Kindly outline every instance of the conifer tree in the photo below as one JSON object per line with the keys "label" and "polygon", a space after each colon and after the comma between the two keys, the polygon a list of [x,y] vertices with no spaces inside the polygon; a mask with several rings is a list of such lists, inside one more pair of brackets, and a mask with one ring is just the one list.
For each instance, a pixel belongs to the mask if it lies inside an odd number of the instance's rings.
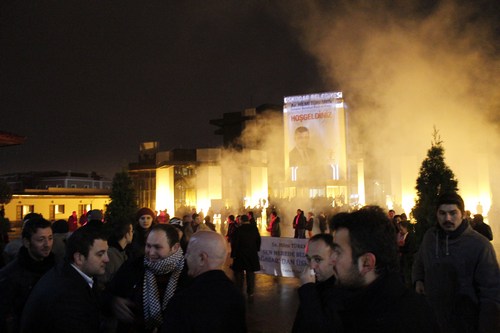
{"label": "conifer tree", "polygon": [[11,201],[12,197],[12,191],[6,181],[0,179],[0,204],[7,204]]}
{"label": "conifer tree", "polygon": [[134,221],[134,218],[137,211],[136,195],[131,178],[126,171],[121,171],[123,172],[116,173],[113,179],[112,186],[112,191],[110,196],[111,200],[110,204],[107,207],[105,216],[108,223],[118,223],[128,221]]}
{"label": "conifer tree", "polygon": [[420,245],[424,234],[428,229],[436,223],[436,213],[435,206],[436,200],[439,194],[447,192],[457,191],[458,182],[455,177],[453,172],[446,164],[444,160],[444,147],[437,129],[434,127],[433,140],[431,143],[431,148],[427,151],[427,156],[422,163],[418,177],[416,181],[417,198],[416,205],[412,208],[412,213],[417,222],[415,226],[416,238],[417,244]]}

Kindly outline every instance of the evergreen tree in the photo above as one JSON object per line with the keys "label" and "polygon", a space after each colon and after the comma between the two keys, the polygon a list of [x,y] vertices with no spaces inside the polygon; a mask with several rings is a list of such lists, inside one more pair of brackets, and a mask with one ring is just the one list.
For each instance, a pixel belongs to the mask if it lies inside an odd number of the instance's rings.
{"label": "evergreen tree", "polygon": [[434,127],[433,139],[430,150],[428,150],[426,159],[424,159],[420,168],[419,176],[416,181],[417,198],[416,205],[412,208],[412,213],[417,222],[415,226],[416,238],[417,244],[420,245],[424,234],[428,229],[436,223],[436,214],[435,205],[437,197],[442,193],[448,192],[457,191],[458,182],[455,178],[453,171],[445,164],[444,157],[444,148],[437,130]]}
{"label": "evergreen tree", "polygon": [[0,180],[0,204],[7,204],[11,201],[12,197],[12,191],[7,182],[1,179]]}
{"label": "evergreen tree", "polygon": [[111,202],[107,207],[105,215],[107,223],[118,223],[128,221],[134,221],[135,215],[138,209],[137,207],[135,190],[131,179],[126,171],[121,171],[123,172],[116,173],[113,179],[112,186],[112,191],[110,196]]}

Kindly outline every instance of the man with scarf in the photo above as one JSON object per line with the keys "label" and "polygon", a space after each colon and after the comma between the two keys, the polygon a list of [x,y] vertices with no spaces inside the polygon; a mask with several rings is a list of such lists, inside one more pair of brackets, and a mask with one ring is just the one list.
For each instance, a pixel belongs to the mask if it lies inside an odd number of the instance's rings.
{"label": "man with scarf", "polygon": [[177,289],[185,285],[187,277],[187,269],[179,240],[179,235],[176,228],[167,224],[158,224],[152,228],[146,240],[145,256],[124,263],[118,271],[109,286],[109,292],[113,295],[112,308],[119,322],[117,332],[155,332],[162,325],[164,310]]}
{"label": "man with scarf", "polygon": [[500,332],[500,273],[494,249],[488,240],[473,230],[465,218],[464,207],[464,200],[455,192],[441,194],[437,200],[436,211],[438,224],[426,232],[413,266],[412,279],[417,293],[424,294],[433,308],[443,332]]}

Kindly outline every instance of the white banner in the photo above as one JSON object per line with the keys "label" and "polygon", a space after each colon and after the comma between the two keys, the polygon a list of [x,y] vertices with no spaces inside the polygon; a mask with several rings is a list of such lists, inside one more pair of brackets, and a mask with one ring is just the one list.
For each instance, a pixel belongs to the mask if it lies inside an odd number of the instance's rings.
{"label": "white banner", "polygon": [[306,239],[282,238],[262,236],[261,248],[259,255],[261,269],[258,273],[277,276],[288,277],[299,277],[301,273],[308,264],[305,255],[305,248],[308,240]]}

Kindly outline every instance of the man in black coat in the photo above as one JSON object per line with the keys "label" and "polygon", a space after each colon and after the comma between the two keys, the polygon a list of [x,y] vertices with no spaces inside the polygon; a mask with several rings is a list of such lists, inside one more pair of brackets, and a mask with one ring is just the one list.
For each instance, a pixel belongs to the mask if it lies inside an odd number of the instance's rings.
{"label": "man in black coat", "polygon": [[260,271],[260,263],[258,253],[260,251],[261,241],[261,237],[256,226],[250,223],[247,215],[243,215],[240,217],[241,221],[241,226],[237,228],[233,235],[231,245],[231,256],[233,260],[232,268],[235,276],[236,284],[243,291],[244,279],[244,273],[246,273],[247,287],[247,294],[249,297],[249,301],[252,301],[255,285],[255,271]]}
{"label": "man in black coat", "polygon": [[335,310],[341,323],[344,332],[439,332],[437,321],[429,305],[424,298],[402,284],[398,271],[398,257],[397,246],[393,227],[386,214],[382,209],[376,206],[367,206],[355,212],[337,214],[332,218],[330,229],[333,233],[334,250],[333,261],[333,267],[336,287],[343,292],[341,297],[331,298],[329,302],[329,308]]}
{"label": "man in black coat", "polygon": [[32,218],[28,219],[24,224],[22,232],[22,239],[23,245],[20,249],[16,258],[0,271],[0,332],[18,332],[22,313],[26,302],[31,292],[35,285],[42,276],[55,265],[55,259],[54,255],[51,251],[53,246],[53,235],[50,222],[39,216]]}
{"label": "man in black coat", "polygon": [[40,279],[30,296],[24,309],[21,322],[21,332],[69,332],[84,333],[99,332],[101,323],[101,305],[94,282],[95,276],[104,274],[106,264],[109,260],[107,254],[108,247],[106,239],[99,228],[91,228],[85,226],[76,230],[68,239],[65,261],[52,269]]}
{"label": "man in black coat", "polygon": [[192,283],[186,288],[178,292],[167,305],[162,331],[163,333],[172,332],[178,333],[185,332],[199,333],[212,332],[222,333],[226,332],[237,333],[247,331],[246,325],[244,297],[227,276],[222,269],[227,256],[227,243],[222,235],[212,231],[199,231],[191,237],[186,255],[186,259],[188,267],[188,273],[193,279]]}
{"label": "man in black coat", "polygon": [[294,234],[294,238],[306,239],[305,233],[306,229],[306,224],[307,222],[304,213],[301,209],[297,209],[297,215],[294,217],[293,222]]}

